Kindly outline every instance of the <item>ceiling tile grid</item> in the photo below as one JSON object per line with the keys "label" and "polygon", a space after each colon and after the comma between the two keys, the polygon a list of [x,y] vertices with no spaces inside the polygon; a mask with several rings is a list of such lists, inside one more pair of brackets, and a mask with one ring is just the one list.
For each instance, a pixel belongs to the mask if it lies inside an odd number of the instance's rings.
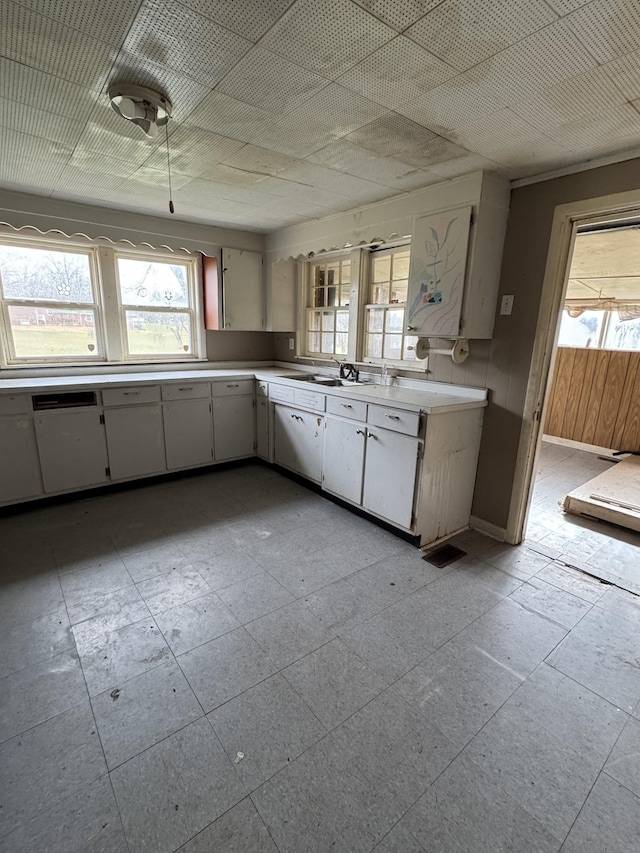
{"label": "ceiling tile grid", "polygon": [[29,190],[38,190],[47,194],[52,190],[60,173],[64,168],[71,155],[72,149],[65,145],[25,134],[6,128],[0,128],[0,182],[6,188],[12,189],[22,187]]}
{"label": "ceiling tile grid", "polygon": [[82,32],[113,46],[119,47],[133,22],[140,4],[140,0],[16,0],[19,4],[55,21]]}
{"label": "ceiling tile grid", "polygon": [[122,178],[129,178],[137,169],[139,164],[135,160],[110,157],[102,153],[76,147],[68,161],[68,165],[88,173],[92,172],[99,175],[105,175],[118,176]]}
{"label": "ceiling tile grid", "polygon": [[94,91],[7,59],[0,57],[0,96],[20,104],[71,118],[79,122],[86,121],[93,109],[98,93]]}
{"label": "ceiling tile grid", "polygon": [[158,144],[158,140],[151,140],[144,136],[139,129],[130,123],[122,120],[111,107],[106,97],[99,100],[77,143],[78,148],[119,160],[128,160],[135,165],[141,165],[151,156]]}
{"label": "ceiling tile grid", "polygon": [[124,49],[144,59],[165,65],[210,87],[214,87],[251,47],[252,43],[208,19],[183,6],[175,0],[144,0],[123,45]]}
{"label": "ceiling tile grid", "polygon": [[126,179],[119,175],[98,174],[93,171],[89,172],[73,166],[66,166],[58,176],[54,188],[54,192],[67,193],[77,196],[85,196],[90,195],[96,190],[100,188],[107,190],[116,190]]}
{"label": "ceiling tile grid", "polygon": [[249,137],[254,137],[262,125],[273,120],[270,114],[260,108],[242,102],[214,90],[205,96],[189,114],[185,123],[191,125],[242,141],[249,141]]}
{"label": "ceiling tile grid", "polygon": [[36,109],[25,104],[13,101],[0,97],[0,126],[26,134],[73,147],[83,132],[84,124],[67,117]]}
{"label": "ceiling tile grid", "polygon": [[317,93],[327,85],[328,80],[258,45],[252,48],[233,68],[216,88],[216,90],[236,99],[275,113],[288,112],[303,103]]}
{"label": "ceiling tile grid", "polygon": [[279,54],[300,65],[328,78],[335,78],[395,36],[396,32],[366,12],[350,0],[297,0],[261,39],[262,46]]}
{"label": "ceiling tile grid", "polygon": [[[244,146],[242,142],[208,132],[194,126],[185,125],[179,126],[174,125],[169,137],[171,170],[176,173],[196,177],[203,175],[215,164],[238,151]],[[142,162],[149,167],[167,170],[167,154],[163,133],[151,143],[147,159]],[[114,113],[115,119],[119,117]]]}
{"label": "ceiling tile grid", "polygon": [[272,149],[295,158],[305,158],[336,140],[336,136],[317,119],[311,118],[303,124],[298,121],[293,113],[279,116],[271,115],[260,125],[255,125],[245,134],[244,141]]}
{"label": "ceiling tile grid", "polygon": [[435,88],[419,99],[399,108],[400,113],[415,121],[440,132],[477,121],[489,113],[496,111],[502,106],[501,102],[466,74],[462,74]]}
{"label": "ceiling tile grid", "polygon": [[182,5],[219,24],[248,40],[255,42],[278,20],[291,4],[292,0],[234,0],[230,2],[226,0],[178,0]]}
{"label": "ceiling tile grid", "polygon": [[275,175],[287,168],[297,164],[297,159],[257,146],[246,144],[220,160],[223,165],[234,167],[265,176]]}
{"label": "ceiling tile grid", "polygon": [[640,3],[636,0],[594,0],[566,17],[567,24],[598,62],[603,63],[640,48]]}
{"label": "ceiling tile grid", "polygon": [[509,0],[508,5],[502,0],[444,0],[406,31],[406,35],[459,70],[463,72],[556,20],[557,16],[543,0]]}
{"label": "ceiling tile grid", "polygon": [[415,168],[422,169],[429,169],[440,163],[463,157],[469,154],[468,150],[441,136],[436,136],[422,145],[414,147],[397,155],[397,159]]}
{"label": "ceiling tile grid", "polygon": [[443,0],[405,0],[369,0],[355,0],[360,6],[371,13],[398,32],[402,32],[441,2]]}
{"label": "ceiling tile grid", "polygon": [[603,70],[627,99],[634,100],[640,96],[640,49],[602,66]]}
{"label": "ceiling tile grid", "polygon": [[392,158],[380,158],[368,150],[345,140],[339,140],[307,158],[312,162],[368,180],[385,186],[398,187],[398,183],[412,172],[415,168]]}
{"label": "ceiling tile grid", "polygon": [[632,142],[640,139],[640,113],[631,104],[625,103],[566,123],[557,128],[553,133],[553,137],[569,148],[577,150],[593,145],[601,145],[612,143]]}
{"label": "ceiling tile grid", "polygon": [[549,6],[560,15],[564,16],[592,1],[590,0],[546,0]]}
{"label": "ceiling tile grid", "polygon": [[346,136],[347,141],[363,147],[381,157],[394,157],[405,151],[409,151],[418,148],[437,135],[422,125],[403,116],[390,112],[380,118],[361,127]]}
{"label": "ceiling tile grid", "polygon": [[387,108],[368,99],[359,94],[334,83],[330,83],[316,95],[291,113],[290,119],[304,124],[310,121],[320,123],[335,137],[342,137],[368,123],[389,113]]}
{"label": "ceiling tile grid", "polygon": [[397,36],[337,79],[340,84],[392,109],[397,109],[408,102],[416,99],[443,82],[456,76],[457,70],[404,36]]}
{"label": "ceiling tile grid", "polygon": [[0,55],[7,58],[91,89],[101,89],[117,53],[114,47],[41,15],[10,0],[4,0],[0,6]]}

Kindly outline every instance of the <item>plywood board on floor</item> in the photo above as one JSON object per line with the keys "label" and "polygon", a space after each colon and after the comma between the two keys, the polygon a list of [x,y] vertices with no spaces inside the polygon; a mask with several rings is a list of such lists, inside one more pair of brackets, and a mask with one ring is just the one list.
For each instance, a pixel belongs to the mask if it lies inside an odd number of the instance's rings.
{"label": "plywood board on floor", "polygon": [[565,512],[587,516],[616,524],[640,532],[640,457],[632,456],[622,460],[611,468],[573,490],[564,498],[563,505]]}

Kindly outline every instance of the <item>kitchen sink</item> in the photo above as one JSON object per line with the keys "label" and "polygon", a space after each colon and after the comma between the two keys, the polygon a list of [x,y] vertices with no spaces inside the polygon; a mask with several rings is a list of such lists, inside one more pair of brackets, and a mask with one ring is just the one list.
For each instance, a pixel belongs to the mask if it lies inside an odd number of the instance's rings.
{"label": "kitchen sink", "polygon": [[338,387],[365,384],[363,383],[344,379],[334,378],[322,375],[306,374],[302,374],[295,376],[283,376],[282,378],[290,379],[298,381],[308,382],[328,387]]}

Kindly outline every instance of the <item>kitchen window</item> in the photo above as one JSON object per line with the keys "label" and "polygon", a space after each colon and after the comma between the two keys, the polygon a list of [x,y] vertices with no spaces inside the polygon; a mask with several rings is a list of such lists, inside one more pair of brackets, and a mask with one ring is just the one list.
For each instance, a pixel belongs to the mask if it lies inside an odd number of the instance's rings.
{"label": "kitchen window", "polygon": [[348,257],[323,263],[315,263],[311,265],[310,273],[308,306],[306,312],[306,352],[309,356],[328,357],[347,357],[349,344],[350,293],[351,287],[351,262]]}
{"label": "kitchen window", "polygon": [[417,340],[416,336],[405,335],[405,311],[407,298],[410,256],[410,249],[406,246],[390,249],[378,250],[371,253],[370,259],[365,310],[364,335],[364,360],[373,362],[392,361],[416,361],[415,346]]}
{"label": "kitchen window", "polygon": [[0,350],[0,362],[3,366],[105,363],[135,361],[181,361],[199,357],[201,341],[196,290],[196,261],[185,253],[180,256],[117,249],[80,241],[42,238],[27,239],[4,236],[0,240],[0,320],[3,332]]}

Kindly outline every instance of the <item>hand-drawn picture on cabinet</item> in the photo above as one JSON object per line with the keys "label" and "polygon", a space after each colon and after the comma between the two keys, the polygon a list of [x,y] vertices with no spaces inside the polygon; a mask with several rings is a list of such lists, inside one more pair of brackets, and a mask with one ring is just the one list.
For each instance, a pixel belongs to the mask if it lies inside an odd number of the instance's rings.
{"label": "hand-drawn picture on cabinet", "polygon": [[412,238],[406,323],[408,331],[415,335],[427,337],[455,337],[459,335],[472,207],[466,206],[451,210],[426,215],[415,220]]}

